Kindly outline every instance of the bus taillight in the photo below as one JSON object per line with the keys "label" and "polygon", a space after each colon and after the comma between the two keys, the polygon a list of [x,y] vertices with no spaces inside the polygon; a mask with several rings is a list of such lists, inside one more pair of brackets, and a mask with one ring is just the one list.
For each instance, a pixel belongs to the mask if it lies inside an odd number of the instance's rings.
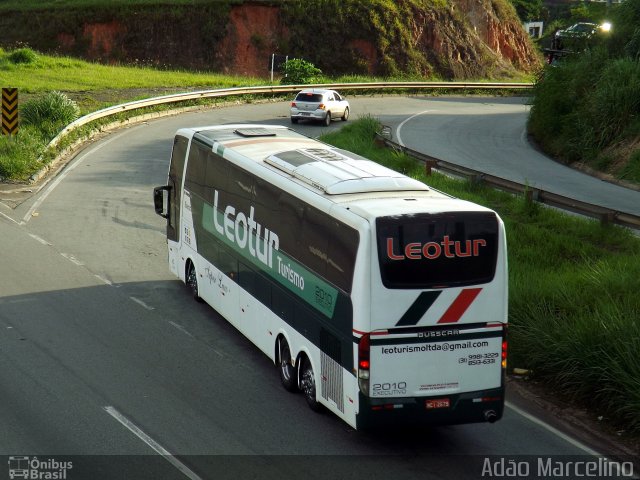
{"label": "bus taillight", "polygon": [[501,363],[503,369],[506,369],[507,365],[507,341],[503,340],[502,344]]}
{"label": "bus taillight", "polygon": [[370,338],[369,334],[365,334],[360,339],[358,347],[358,371],[359,387],[363,394],[367,396],[369,395],[370,361]]}

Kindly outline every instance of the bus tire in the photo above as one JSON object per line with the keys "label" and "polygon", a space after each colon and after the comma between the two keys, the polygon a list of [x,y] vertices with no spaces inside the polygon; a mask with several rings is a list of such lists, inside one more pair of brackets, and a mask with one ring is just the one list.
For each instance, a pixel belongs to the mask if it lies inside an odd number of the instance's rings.
{"label": "bus tire", "polygon": [[298,389],[296,378],[296,370],[292,363],[291,355],[289,346],[287,342],[283,337],[279,337],[277,344],[277,363],[280,379],[282,384],[287,391],[296,392]]}
{"label": "bus tire", "polygon": [[316,397],[317,393],[315,378],[311,363],[305,355],[302,359],[300,374],[300,388],[309,406],[314,412],[322,412],[322,405],[318,402]]}
{"label": "bus tire", "polygon": [[197,277],[197,273],[194,264],[189,260],[187,264],[185,279],[185,283],[190,290],[192,294],[194,299],[199,302],[203,302],[199,295],[199,291]]}

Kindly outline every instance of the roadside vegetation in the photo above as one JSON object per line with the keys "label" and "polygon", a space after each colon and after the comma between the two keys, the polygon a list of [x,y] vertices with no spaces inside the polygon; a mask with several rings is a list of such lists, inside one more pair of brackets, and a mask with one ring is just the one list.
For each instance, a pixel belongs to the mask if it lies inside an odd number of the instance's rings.
{"label": "roadside vegetation", "polygon": [[509,253],[509,366],[531,370],[533,378],[542,381],[563,398],[589,407],[595,416],[602,416],[627,434],[640,435],[640,296],[634,293],[640,291],[640,240],[623,227],[602,226],[599,222],[574,216],[531,202],[523,196],[515,196],[467,181],[456,180],[437,174],[426,176],[422,165],[405,155],[377,145],[374,141],[376,131],[381,127],[376,119],[366,117],[353,122],[338,132],[325,135],[321,140],[360,154],[426,183],[439,190],[493,208],[503,219],[506,226]]}
{"label": "roadside vegetation", "polygon": [[[147,98],[192,90],[203,90],[266,85],[272,83],[266,79],[225,75],[209,72],[193,72],[136,66],[108,66],[67,57],[47,56],[24,47],[9,51],[0,49],[0,85],[19,89],[20,129],[15,137],[0,136],[0,181],[24,181],[55,157],[59,150],[107,123],[154,111],[172,109],[175,105],[167,105],[134,111],[98,121],[66,137],[55,150],[46,150],[47,144],[75,117],[61,114],[53,108],[43,109],[43,105],[58,101],[58,105],[77,104],[77,114],[81,116],[110,106]],[[369,76],[347,75],[336,77],[326,76],[310,62],[290,59],[290,77],[282,79],[282,83],[356,83],[394,80],[394,78],[378,78]],[[210,99],[179,104],[182,107],[196,105],[213,105],[229,101],[224,99]],[[234,101],[238,100],[250,102],[256,98],[234,97]],[[532,81],[523,75],[518,81]],[[35,119],[30,112],[41,112]],[[406,76],[395,80],[407,81]]]}
{"label": "roadside vegetation", "polygon": [[[55,156],[55,152],[47,152],[46,147],[59,131],[78,117],[112,105],[166,94],[186,91],[261,85],[267,82],[262,79],[207,73],[161,70],[148,67],[122,66],[108,66],[67,57],[58,57],[42,55],[28,48],[20,48],[10,51],[0,50],[0,85],[19,89],[19,104],[20,128],[15,137],[0,136],[0,179],[15,181],[24,181]],[[76,139],[72,135],[62,146]],[[75,135],[88,135],[86,129]],[[96,128],[108,121],[96,123]]]}
{"label": "roadside vegetation", "polygon": [[68,57],[43,55],[29,48],[19,48],[7,51],[0,49],[0,85],[19,89],[21,101],[29,99],[33,96],[54,91],[62,91],[71,96],[79,105],[82,115],[119,102],[131,101],[148,96],[154,92],[182,92],[189,89],[224,88],[247,86],[259,86],[267,83],[265,79],[218,74],[210,72],[194,72],[183,70],[168,70],[141,66],[105,65]]}
{"label": "roadside vegetation", "polygon": [[[44,9],[48,10],[95,6],[98,2],[95,0],[57,0],[54,2],[48,2],[44,7],[42,0],[3,0],[0,3],[0,11],[7,10],[31,10]],[[109,3],[114,6],[151,5],[159,5],[158,0],[109,0]],[[187,5],[204,4],[211,3],[211,0],[172,0],[171,4]]]}
{"label": "roadside vegetation", "polygon": [[549,154],[570,164],[583,165],[609,174],[618,179],[640,184],[640,118],[637,114],[640,106],[640,0],[627,0],[619,5],[611,13],[612,30],[609,35],[599,35],[591,39],[583,48],[563,57],[552,65],[546,66],[535,87],[529,124],[529,130],[541,147]]}

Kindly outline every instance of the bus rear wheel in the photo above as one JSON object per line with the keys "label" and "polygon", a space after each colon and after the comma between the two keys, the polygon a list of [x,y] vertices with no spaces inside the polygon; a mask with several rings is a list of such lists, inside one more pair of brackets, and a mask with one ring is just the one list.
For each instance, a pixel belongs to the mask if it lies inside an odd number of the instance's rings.
{"label": "bus rear wheel", "polygon": [[291,392],[294,392],[298,390],[296,379],[296,373],[295,368],[292,363],[290,349],[286,340],[281,337],[278,342],[278,368],[281,382],[285,389]]}
{"label": "bus rear wheel", "polygon": [[300,382],[300,387],[309,406],[313,411],[318,412],[322,411],[322,405],[317,401],[316,394],[317,393],[314,373],[310,362],[308,358],[304,357],[301,365]]}

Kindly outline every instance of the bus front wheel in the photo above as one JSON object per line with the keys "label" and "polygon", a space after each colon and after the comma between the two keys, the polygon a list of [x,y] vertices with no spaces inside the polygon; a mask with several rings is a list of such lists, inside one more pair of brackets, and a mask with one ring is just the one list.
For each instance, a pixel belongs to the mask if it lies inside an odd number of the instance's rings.
{"label": "bus front wheel", "polygon": [[199,302],[203,302],[199,294],[198,284],[197,277],[197,273],[194,265],[190,260],[187,265],[186,280],[186,284],[192,293],[194,299]]}
{"label": "bus front wheel", "polygon": [[320,412],[322,409],[322,405],[316,400],[316,384],[313,369],[308,358],[304,357],[301,365],[300,382],[300,387],[310,408],[316,412]]}

